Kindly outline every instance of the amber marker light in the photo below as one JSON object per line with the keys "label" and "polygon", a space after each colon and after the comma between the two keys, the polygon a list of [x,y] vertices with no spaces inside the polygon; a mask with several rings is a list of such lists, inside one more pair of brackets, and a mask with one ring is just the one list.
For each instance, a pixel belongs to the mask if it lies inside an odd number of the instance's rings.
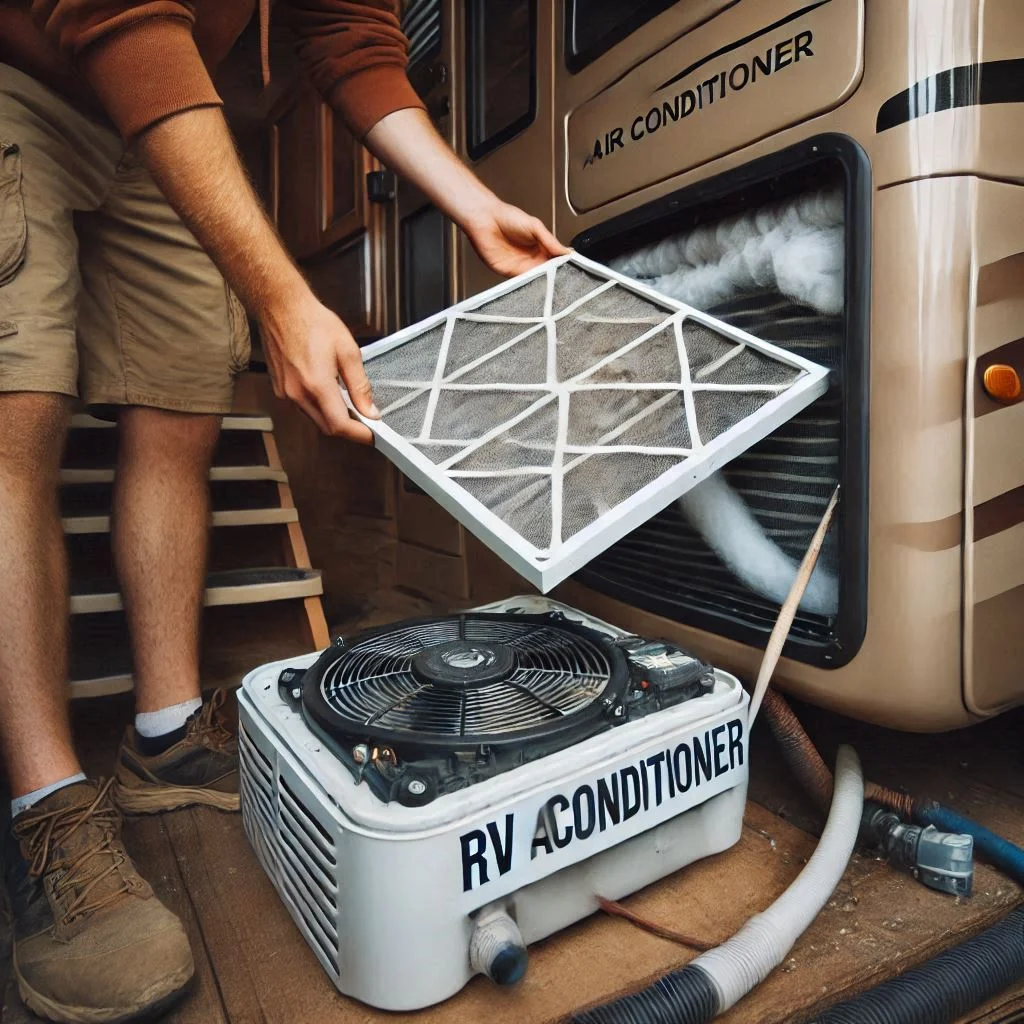
{"label": "amber marker light", "polygon": [[983,387],[987,394],[996,401],[1005,402],[1013,402],[1021,397],[1022,388],[1020,375],[1014,367],[1003,364],[993,364],[986,368],[983,375]]}

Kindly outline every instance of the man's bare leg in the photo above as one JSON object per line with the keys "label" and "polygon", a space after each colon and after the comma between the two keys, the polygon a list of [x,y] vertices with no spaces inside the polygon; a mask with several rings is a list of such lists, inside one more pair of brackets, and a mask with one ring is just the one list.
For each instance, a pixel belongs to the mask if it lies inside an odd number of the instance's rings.
{"label": "man's bare leg", "polygon": [[60,461],[70,412],[70,399],[54,393],[16,393],[0,394],[0,623],[0,743],[13,797],[30,793],[81,771],[72,744],[66,699],[68,590],[66,556],[57,503]]}
{"label": "man's bare leg", "polygon": [[220,417],[177,413],[131,406],[120,411],[120,448],[114,498],[112,543],[133,645],[137,711],[153,712],[200,696],[199,661],[199,634],[209,529],[209,469],[220,427]]}

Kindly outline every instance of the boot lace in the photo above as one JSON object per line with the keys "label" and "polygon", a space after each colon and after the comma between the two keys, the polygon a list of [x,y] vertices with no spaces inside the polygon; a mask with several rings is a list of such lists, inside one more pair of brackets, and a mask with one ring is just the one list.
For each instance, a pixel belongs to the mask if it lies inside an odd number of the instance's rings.
{"label": "boot lace", "polygon": [[[30,875],[37,878],[47,873],[54,873],[57,879],[53,886],[53,895],[60,900],[71,892],[75,895],[63,914],[63,924],[68,925],[119,899],[124,894],[135,890],[120,868],[129,860],[123,850],[117,848],[121,818],[109,795],[114,780],[110,779],[100,787],[90,805],[57,809],[26,815],[13,824],[14,837],[25,843],[28,854]],[[92,842],[74,856],[61,858],[55,855],[78,830],[87,826],[95,833]],[[91,897],[99,885],[116,874],[120,882],[112,889],[107,885],[101,894]]]}
{"label": "boot lace", "polygon": [[210,700],[188,721],[187,738],[206,747],[223,752],[231,752],[236,742],[234,734],[227,725],[221,710],[227,695],[226,690],[222,688],[215,691]]}

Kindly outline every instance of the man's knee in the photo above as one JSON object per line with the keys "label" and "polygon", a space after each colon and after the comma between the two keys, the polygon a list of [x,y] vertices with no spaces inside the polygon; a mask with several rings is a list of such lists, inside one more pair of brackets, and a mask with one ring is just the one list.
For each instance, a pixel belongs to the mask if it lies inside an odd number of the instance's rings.
{"label": "man's knee", "polygon": [[0,472],[7,476],[19,476],[42,485],[48,485],[57,479],[69,420],[71,400],[67,396],[50,393],[13,392],[0,394]]}
{"label": "man's knee", "polygon": [[181,413],[142,407],[130,407],[122,410],[119,417],[120,443],[128,458],[140,457],[149,459],[180,460],[192,464],[205,464],[211,459],[220,431],[221,417],[216,415]]}

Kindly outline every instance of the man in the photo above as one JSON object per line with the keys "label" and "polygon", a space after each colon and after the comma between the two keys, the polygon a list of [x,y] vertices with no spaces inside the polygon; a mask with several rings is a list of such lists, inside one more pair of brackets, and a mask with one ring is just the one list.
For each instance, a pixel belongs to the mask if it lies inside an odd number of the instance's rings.
{"label": "man", "polygon": [[[368,428],[349,416],[338,385],[339,372],[360,413],[377,415],[358,349],[345,325],[318,301],[279,243],[239,164],[210,76],[253,14],[255,0],[29,0],[0,3],[0,747],[14,800],[5,860],[15,934],[15,967],[22,997],[33,1011],[55,1021],[123,1021],[169,1006],[190,981],[194,966],[182,925],[153,895],[122,847],[112,790],[84,778],[73,750],[65,704],[67,576],[56,499],[62,445],[73,399],[117,409],[120,438],[111,540],[133,642],[137,714],[119,753],[115,795],[127,811],[156,811],[192,804],[238,809],[237,752],[211,704],[200,703],[198,636],[209,508],[206,482],[221,415],[230,409],[233,379],[248,358],[248,336],[235,294],[259,324],[276,394],[289,396],[326,433],[368,443]],[[312,80],[371,151],[419,187],[463,229],[482,258],[496,271],[512,275],[564,250],[539,221],[497,200],[443,144],[405,78],[406,45],[391,5],[382,1],[282,0],[292,18],[301,58]],[[260,0],[261,28],[266,39],[266,4]]]}

